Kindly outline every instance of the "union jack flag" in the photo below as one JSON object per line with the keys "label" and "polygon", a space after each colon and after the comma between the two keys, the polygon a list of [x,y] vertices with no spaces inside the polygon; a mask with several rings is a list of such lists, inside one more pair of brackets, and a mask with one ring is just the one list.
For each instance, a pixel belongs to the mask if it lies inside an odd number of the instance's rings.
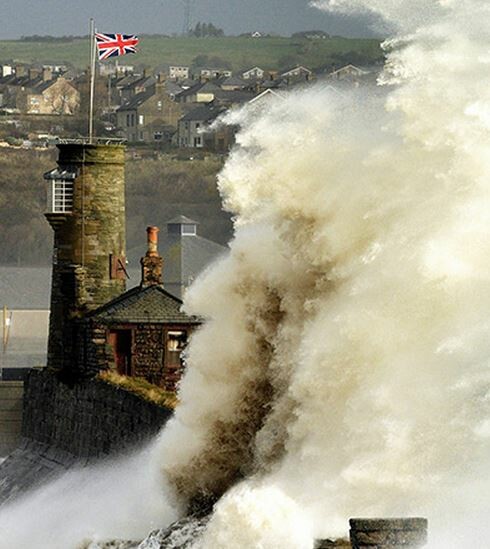
{"label": "union jack flag", "polygon": [[111,34],[95,33],[96,43],[98,52],[99,60],[104,60],[111,57],[120,56],[130,53],[136,53],[136,46],[140,40],[135,35]]}

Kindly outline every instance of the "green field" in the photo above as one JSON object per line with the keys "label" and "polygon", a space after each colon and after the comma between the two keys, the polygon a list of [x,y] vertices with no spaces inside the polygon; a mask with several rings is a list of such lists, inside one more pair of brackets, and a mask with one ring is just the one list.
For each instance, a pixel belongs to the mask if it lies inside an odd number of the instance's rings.
{"label": "green field", "polygon": [[[379,39],[350,39],[339,37],[327,39],[310,40],[279,37],[252,38],[243,37],[201,38],[151,36],[141,36],[138,54],[122,58],[121,64],[141,64],[153,67],[163,63],[191,65],[195,57],[205,55],[210,59],[223,60],[234,70],[243,69],[258,65],[265,69],[280,69],[297,64],[303,64],[314,69],[330,64],[338,65],[349,62],[365,65],[378,61],[383,57]],[[40,62],[65,62],[81,69],[88,64],[89,50],[88,40],[77,39],[70,42],[52,42],[0,41],[0,62],[12,60],[25,63]]]}

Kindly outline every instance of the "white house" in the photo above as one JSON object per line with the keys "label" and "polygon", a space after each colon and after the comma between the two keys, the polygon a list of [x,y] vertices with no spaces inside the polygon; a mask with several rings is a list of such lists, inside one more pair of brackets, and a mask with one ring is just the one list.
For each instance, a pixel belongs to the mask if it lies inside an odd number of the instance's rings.
{"label": "white house", "polygon": [[246,80],[253,79],[261,79],[264,77],[265,71],[259,67],[256,66],[243,72],[241,76],[242,78]]}

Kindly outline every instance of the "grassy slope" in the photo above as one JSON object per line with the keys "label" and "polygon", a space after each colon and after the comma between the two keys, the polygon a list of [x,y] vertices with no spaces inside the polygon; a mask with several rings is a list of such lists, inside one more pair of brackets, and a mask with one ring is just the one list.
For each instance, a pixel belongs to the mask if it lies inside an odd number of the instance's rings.
{"label": "grassy slope", "polygon": [[[141,36],[140,50],[136,56],[128,56],[124,61],[128,63],[140,63],[154,67],[163,62],[189,64],[197,56],[203,54],[213,57],[218,57],[229,62],[235,70],[257,65],[267,69],[278,68],[279,60],[288,57],[299,63],[315,68],[335,61],[336,57],[351,53],[367,57],[373,60],[380,57],[381,53],[378,39],[357,39],[337,38],[311,41],[280,37],[254,39],[242,37],[208,38],[203,39],[178,37]],[[83,67],[87,64],[88,54],[88,40],[76,40],[68,43],[0,41],[0,61],[13,59],[19,62],[38,62],[47,61],[68,62],[77,67]]]}
{"label": "grassy slope", "polygon": [[[127,249],[144,245],[146,241],[146,226],[155,224],[165,229],[165,222],[180,213],[201,222],[198,234],[224,244],[231,237],[231,224],[228,215],[222,211],[220,199],[216,186],[216,176],[222,165],[222,160],[213,157],[206,161],[196,160],[192,162],[175,160],[169,155],[159,159],[132,160],[128,155],[126,166]],[[0,153],[0,264],[49,264],[52,254],[52,231],[44,217],[46,202],[46,184],[43,178],[43,173],[55,167],[57,153],[55,149],[40,151],[1,148]]]}

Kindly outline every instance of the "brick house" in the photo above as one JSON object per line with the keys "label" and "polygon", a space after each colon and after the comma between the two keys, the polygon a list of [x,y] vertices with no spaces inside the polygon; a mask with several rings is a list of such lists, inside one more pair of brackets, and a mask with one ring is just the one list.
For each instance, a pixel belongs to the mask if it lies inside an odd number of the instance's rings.
{"label": "brick house", "polygon": [[76,89],[74,85],[63,77],[61,77],[51,80],[44,80],[32,86],[28,86],[17,96],[17,105],[20,111],[29,114],[45,114],[74,115],[78,110],[80,106],[80,92]]}
{"label": "brick house", "polygon": [[209,103],[213,101],[216,95],[221,89],[219,86],[212,82],[202,81],[185,90],[176,97],[176,101],[180,103]]}
{"label": "brick house", "polygon": [[116,112],[116,124],[121,136],[131,142],[158,141],[162,140],[162,136],[167,136],[171,130],[176,131],[178,122],[182,115],[182,107],[172,99],[166,88],[166,83],[160,81],[147,90],[134,96],[128,103],[120,107]]}
{"label": "brick house", "polygon": [[122,375],[144,378],[151,383],[173,392],[184,370],[184,358],[182,354],[192,333],[201,323],[200,319],[186,315],[181,311],[182,301],[165,290],[162,283],[162,272],[163,260],[159,255],[157,249],[157,227],[148,227],[148,249],[145,256],[141,259],[142,271],[141,285],[131,289],[89,314],[81,322],[84,328],[79,332],[84,335],[80,345],[81,354],[79,363],[91,373],[106,369],[112,369]]}
{"label": "brick house", "polygon": [[179,147],[184,148],[204,148],[204,136],[203,132],[207,129],[223,110],[215,107],[204,105],[194,109],[181,118],[178,123],[178,129],[175,140]]}

